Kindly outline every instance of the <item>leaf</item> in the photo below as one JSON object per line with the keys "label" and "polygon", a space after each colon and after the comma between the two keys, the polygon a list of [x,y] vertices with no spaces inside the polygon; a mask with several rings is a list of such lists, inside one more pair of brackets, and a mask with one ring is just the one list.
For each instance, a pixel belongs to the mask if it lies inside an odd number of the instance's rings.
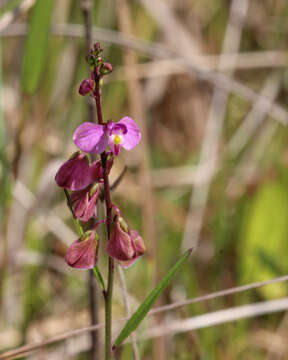
{"label": "leaf", "polygon": [[37,0],[37,1],[34,7],[29,27],[28,35],[25,46],[24,58],[22,66],[22,87],[23,91],[30,94],[34,93],[38,85],[47,57],[48,40],[51,22],[54,0]]}
{"label": "leaf", "polygon": [[122,344],[125,339],[137,328],[146,315],[158,298],[186,260],[191,254],[193,249],[188,249],[190,250],[186,251],[173,267],[172,267],[153,291],[148,295],[144,301],[135,312],[128,321],[118,336],[115,342],[113,347],[114,349],[118,346]]}

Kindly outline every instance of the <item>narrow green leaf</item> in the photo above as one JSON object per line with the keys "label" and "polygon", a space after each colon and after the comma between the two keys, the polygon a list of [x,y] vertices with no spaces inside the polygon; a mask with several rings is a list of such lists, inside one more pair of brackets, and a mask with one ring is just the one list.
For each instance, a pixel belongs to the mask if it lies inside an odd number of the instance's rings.
{"label": "narrow green leaf", "polygon": [[189,250],[185,252],[182,256],[177,262],[168,272],[157,286],[147,297],[127,322],[117,338],[114,345],[114,348],[122,344],[125,339],[135,330],[151,308],[161,294],[169,283],[173,278],[182,265],[190,255],[193,249],[189,249]]}
{"label": "narrow green leaf", "polygon": [[48,39],[51,22],[54,0],[37,0],[32,13],[29,29],[24,51],[24,58],[22,66],[22,87],[23,91],[29,94],[33,94],[36,89],[43,71],[47,56]]}
{"label": "narrow green leaf", "polygon": [[105,286],[103,278],[101,273],[98,267],[96,265],[93,269],[94,274],[102,291],[105,291]]}

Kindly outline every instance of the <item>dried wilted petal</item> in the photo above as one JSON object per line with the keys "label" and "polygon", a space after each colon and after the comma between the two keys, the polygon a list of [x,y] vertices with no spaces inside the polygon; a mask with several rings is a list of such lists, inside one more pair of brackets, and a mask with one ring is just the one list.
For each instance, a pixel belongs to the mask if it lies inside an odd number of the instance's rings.
{"label": "dried wilted petal", "polygon": [[97,262],[98,242],[98,234],[94,231],[88,231],[80,238],[71,244],[69,248],[65,257],[65,260],[68,265],[74,268],[81,269],[89,269],[94,268]]}

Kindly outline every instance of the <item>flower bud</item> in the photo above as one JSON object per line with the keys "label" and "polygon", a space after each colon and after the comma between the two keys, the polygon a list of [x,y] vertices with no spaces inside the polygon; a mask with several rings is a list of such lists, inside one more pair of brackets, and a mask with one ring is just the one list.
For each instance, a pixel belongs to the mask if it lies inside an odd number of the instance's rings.
{"label": "flower bud", "polygon": [[105,62],[102,65],[100,71],[102,76],[103,75],[106,75],[112,72],[113,69],[111,63]]}
{"label": "flower bud", "polygon": [[76,152],[71,158],[62,165],[56,174],[55,179],[58,186],[67,189],[74,191],[83,189],[87,187],[91,182],[91,173],[88,160],[84,153]]}
{"label": "flower bud", "polygon": [[94,87],[94,81],[92,79],[86,78],[81,83],[79,89],[79,94],[83,96],[84,96],[92,91],[93,91]]}
{"label": "flower bud", "polygon": [[98,255],[97,257],[98,247],[98,234],[94,231],[88,231],[74,242],[69,247],[65,257],[65,260],[68,265],[74,268],[81,269],[90,269],[96,266]]}

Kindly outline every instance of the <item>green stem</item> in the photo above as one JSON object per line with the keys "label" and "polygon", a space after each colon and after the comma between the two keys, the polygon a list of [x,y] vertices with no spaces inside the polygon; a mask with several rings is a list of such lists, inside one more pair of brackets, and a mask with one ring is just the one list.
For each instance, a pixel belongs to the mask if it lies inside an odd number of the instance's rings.
{"label": "green stem", "polygon": [[105,360],[107,360],[111,359],[111,338],[112,310],[112,296],[113,292],[114,272],[114,260],[110,257],[109,256],[108,269],[108,281],[107,290],[105,293]]}
{"label": "green stem", "polygon": [[[108,282],[106,291],[103,292],[104,296],[105,308],[105,360],[111,360],[111,339],[112,317],[112,299],[113,291],[114,269],[114,262],[113,258],[109,257],[108,262]],[[111,231],[112,217],[112,204],[111,200],[109,179],[107,165],[107,155],[105,151],[101,155],[101,161],[103,169],[104,191],[106,210],[107,239],[109,239]],[[98,120],[98,124],[104,125],[103,116],[102,116],[100,80],[101,80],[100,67],[96,66],[94,69],[95,86],[94,93],[94,97],[96,105],[97,116]],[[101,48],[99,42],[97,45]]]}

